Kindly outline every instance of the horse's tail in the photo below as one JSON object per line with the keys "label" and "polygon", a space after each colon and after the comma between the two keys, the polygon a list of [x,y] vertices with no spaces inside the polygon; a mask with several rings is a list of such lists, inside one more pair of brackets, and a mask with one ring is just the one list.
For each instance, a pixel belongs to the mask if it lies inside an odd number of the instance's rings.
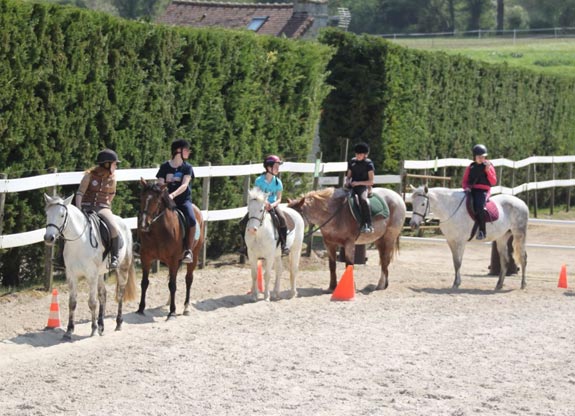
{"label": "horse's tail", "polygon": [[131,301],[136,299],[136,275],[133,258],[128,269],[128,277],[124,293],[124,301]]}

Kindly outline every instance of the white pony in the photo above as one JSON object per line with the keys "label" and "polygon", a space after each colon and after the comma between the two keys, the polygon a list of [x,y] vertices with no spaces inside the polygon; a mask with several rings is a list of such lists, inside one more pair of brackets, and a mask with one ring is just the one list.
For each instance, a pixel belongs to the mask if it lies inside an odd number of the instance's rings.
{"label": "white pony", "polygon": [[[272,268],[275,268],[276,278],[272,299],[280,299],[280,281],[282,269],[281,249],[278,244],[278,234],[271,216],[265,209],[266,194],[259,189],[254,187],[249,193],[248,206],[248,220],[245,233],[245,240],[248,251],[248,255],[251,267],[252,283],[252,288],[251,292],[253,300],[257,300],[258,293],[257,276],[258,260],[263,258],[264,280],[264,297],[265,301],[270,301],[270,280]],[[289,259],[290,279],[290,290],[289,299],[297,296],[296,287],[296,282],[304,234],[304,221],[300,214],[288,207],[282,207],[287,221],[292,220],[295,229],[288,233],[286,246],[290,249]]]}
{"label": "white pony", "polygon": [[[458,288],[461,282],[460,271],[464,250],[474,223],[466,209],[466,194],[461,189],[431,188],[422,186],[412,189],[412,200],[413,212],[410,224],[412,228],[417,228],[430,212],[440,220],[440,229],[445,236],[452,253],[455,275],[453,288]],[[487,237],[485,241],[496,241],[501,265],[499,277],[495,290],[502,289],[509,261],[508,254],[508,241],[513,235],[513,255],[516,263],[521,265],[522,278],[521,283],[522,290],[526,287],[526,280],[525,273],[527,258],[525,247],[529,213],[527,205],[517,197],[500,194],[490,198],[498,208],[499,218],[495,221],[486,223]]]}
{"label": "white pony", "polygon": [[[69,287],[69,317],[67,329],[64,338],[70,340],[74,329],[74,317],[77,301],[77,282],[80,277],[86,277],[89,287],[89,305],[92,316],[92,337],[97,329],[101,336],[104,330],[104,318],[106,303],[106,288],[104,282],[104,275],[107,271],[107,258],[103,259],[104,247],[97,229],[83,212],[71,203],[73,195],[64,200],[59,197],[51,197],[44,194],[46,205],[45,209],[47,222],[44,240],[47,245],[53,245],[59,236],[65,240],[64,257],[66,276]],[[123,244],[119,251],[119,266],[117,270],[116,297],[118,304],[118,310],[116,320],[116,330],[120,330],[123,321],[122,312],[123,301],[129,301],[134,299],[136,290],[132,248],[132,236],[130,230],[120,217],[116,217],[119,232],[123,240]],[[97,303],[96,294],[99,302],[98,318],[96,324],[96,309]]]}

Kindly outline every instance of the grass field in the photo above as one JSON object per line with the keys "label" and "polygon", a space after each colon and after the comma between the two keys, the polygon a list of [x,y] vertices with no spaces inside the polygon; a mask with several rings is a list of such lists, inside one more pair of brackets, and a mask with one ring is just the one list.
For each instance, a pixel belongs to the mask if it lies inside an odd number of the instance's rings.
{"label": "grass field", "polygon": [[398,39],[392,41],[403,46],[431,51],[442,51],[449,54],[459,54],[474,59],[496,64],[506,63],[510,66],[519,67],[549,75],[575,77],[575,38],[554,39],[550,38],[527,38],[514,40],[510,38],[492,38],[482,39],[429,38],[425,39]]}

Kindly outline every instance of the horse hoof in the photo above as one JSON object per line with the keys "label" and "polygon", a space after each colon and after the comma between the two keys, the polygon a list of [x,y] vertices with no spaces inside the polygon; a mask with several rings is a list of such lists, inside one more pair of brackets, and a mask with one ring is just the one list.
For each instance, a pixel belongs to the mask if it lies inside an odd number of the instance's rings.
{"label": "horse hoof", "polygon": [[183,316],[190,316],[190,311],[186,310],[183,312]]}
{"label": "horse hoof", "polygon": [[115,331],[120,331],[122,326],[121,325],[117,325],[115,329]]}
{"label": "horse hoof", "polygon": [[62,339],[65,341],[71,341],[72,339],[72,334],[68,332],[67,332],[63,335]]}
{"label": "horse hoof", "polygon": [[174,320],[176,319],[176,315],[174,314],[169,314],[166,319],[166,321]]}
{"label": "horse hoof", "polygon": [[144,310],[139,310],[136,312],[138,315],[145,316],[145,314]]}

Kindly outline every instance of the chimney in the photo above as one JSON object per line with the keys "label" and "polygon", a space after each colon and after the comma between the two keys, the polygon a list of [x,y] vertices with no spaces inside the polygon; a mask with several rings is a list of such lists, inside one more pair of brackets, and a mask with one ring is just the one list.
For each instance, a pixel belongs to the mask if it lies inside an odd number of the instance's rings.
{"label": "chimney", "polygon": [[315,19],[312,26],[307,33],[305,37],[316,37],[320,29],[328,25],[328,0],[293,0],[294,10],[293,8],[294,14],[299,13],[306,13]]}

